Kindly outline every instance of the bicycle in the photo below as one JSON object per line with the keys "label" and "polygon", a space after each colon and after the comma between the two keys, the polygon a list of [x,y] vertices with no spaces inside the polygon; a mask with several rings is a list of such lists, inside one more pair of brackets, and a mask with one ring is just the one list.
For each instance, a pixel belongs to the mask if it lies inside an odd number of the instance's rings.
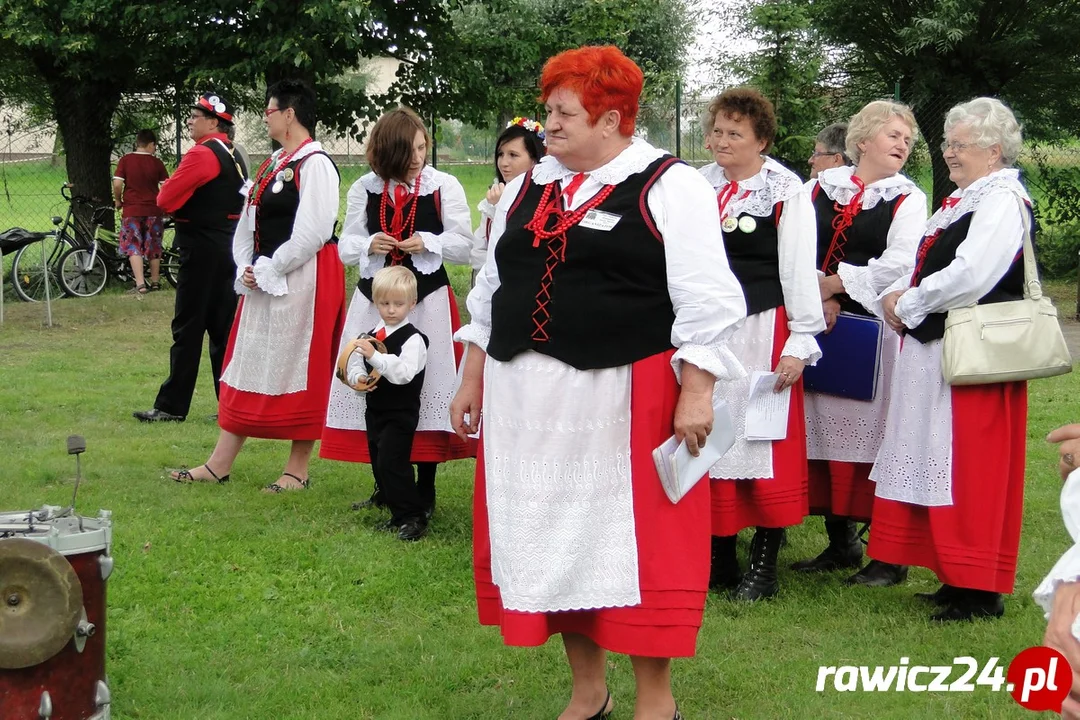
{"label": "bicycle", "polygon": [[[139,282],[132,273],[129,260],[120,250],[117,233],[104,227],[105,221],[113,212],[111,205],[95,208],[92,215],[95,229],[92,243],[87,247],[75,247],[64,252],[59,259],[59,280],[64,292],[72,296],[90,297],[99,293],[106,286],[110,273],[124,281]],[[179,253],[163,238],[163,251],[161,261],[161,274],[175,289],[179,265]],[[165,222],[165,231],[171,239],[174,223],[168,218]]]}
{"label": "bicycle", "polygon": [[[23,302],[42,302],[46,296],[46,283],[48,283],[50,297],[61,297],[65,292],[59,281],[59,261],[62,255],[71,248],[88,245],[92,242],[93,233],[75,216],[74,199],[68,194],[72,184],[66,183],[61,186],[61,194],[68,203],[68,209],[65,217],[53,216],[54,230],[47,233],[33,233],[40,238],[18,248],[13,259],[10,278],[15,293]],[[42,248],[37,246],[38,241],[45,244]]]}

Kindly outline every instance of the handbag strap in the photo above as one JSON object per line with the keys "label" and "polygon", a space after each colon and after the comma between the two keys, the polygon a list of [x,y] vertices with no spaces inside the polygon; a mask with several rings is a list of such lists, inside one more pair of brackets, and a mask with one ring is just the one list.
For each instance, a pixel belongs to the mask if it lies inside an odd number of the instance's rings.
{"label": "handbag strap", "polygon": [[1023,238],[1024,278],[1024,299],[1040,300],[1043,295],[1034,254],[1031,232],[1031,226],[1029,208],[1023,199],[1017,196],[1017,200],[1019,204],[1024,233]]}

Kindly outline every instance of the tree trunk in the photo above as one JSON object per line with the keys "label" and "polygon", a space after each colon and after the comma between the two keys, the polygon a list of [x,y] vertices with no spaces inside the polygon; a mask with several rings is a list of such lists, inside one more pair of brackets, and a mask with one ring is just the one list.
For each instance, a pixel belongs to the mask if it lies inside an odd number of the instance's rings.
{"label": "tree trunk", "polygon": [[914,104],[913,109],[920,130],[927,143],[932,166],[933,179],[931,212],[940,206],[942,200],[952,192],[956,187],[949,178],[949,170],[940,150],[940,146],[944,139],[943,120],[940,109],[940,102],[925,104]]}

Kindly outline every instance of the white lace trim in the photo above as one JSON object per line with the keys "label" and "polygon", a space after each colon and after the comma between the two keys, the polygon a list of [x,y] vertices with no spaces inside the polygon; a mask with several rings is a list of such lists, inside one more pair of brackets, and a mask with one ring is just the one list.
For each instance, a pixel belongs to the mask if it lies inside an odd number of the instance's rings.
{"label": "white lace trim", "polygon": [[264,256],[260,256],[253,265],[253,274],[260,289],[270,295],[279,297],[287,294],[289,290],[287,280],[287,276],[279,274],[273,267],[271,258]]}
{"label": "white lace trim", "polygon": [[496,210],[495,206],[493,205],[484,198],[478,203],[477,208],[478,212],[481,214],[482,218],[490,219],[494,218]]}
{"label": "white lace trim", "polygon": [[728,347],[748,373],[744,377],[724,382],[717,382],[714,389],[714,406],[717,399],[725,400],[730,410],[737,439],[731,449],[710,470],[710,477],[734,480],[743,479],[764,479],[773,478],[772,443],[765,441],[745,441],[745,427],[750,385],[750,375],[755,371],[771,371],[776,309],[770,309],[747,317],[745,323],[729,338]]}
{"label": "white lace trim", "polygon": [[930,235],[936,231],[947,227],[966,214],[974,212],[987,196],[1001,189],[1005,189],[1015,194],[1026,202],[1031,204],[1031,199],[1026,190],[1019,181],[1019,171],[1012,168],[1004,168],[975,181],[964,190],[956,190],[949,196],[962,198],[957,204],[951,207],[938,209],[928,222],[924,235]]}
{"label": "white lace trim", "polygon": [[829,395],[808,392],[804,395],[808,458],[814,460],[827,460],[860,463],[874,463],[885,435],[885,426],[893,375],[900,344],[898,335],[887,330],[883,337],[881,359],[879,366],[877,397],[872,401],[863,401]]}
{"label": "white lace trim", "polygon": [[[591,178],[604,185],[615,185],[621,183],[632,175],[642,172],[654,161],[667,154],[665,150],[656,148],[641,138],[634,138],[629,146],[607,164],[586,173]],[[542,186],[572,177],[578,173],[567,168],[552,155],[547,155],[532,169],[532,180]]]}
{"label": "white lace trim", "polygon": [[490,340],[490,328],[485,327],[475,323],[470,323],[459,328],[454,337],[455,341],[463,343],[470,343],[475,345],[486,352],[488,344]]}
{"label": "white lace trim", "polygon": [[639,605],[640,597],[630,462],[630,366],[581,372],[552,358],[529,351],[505,363],[488,358],[485,371],[485,407],[484,450],[492,577],[506,609],[527,612],[550,612]]}
{"label": "white lace trim", "polygon": [[308,364],[313,331],[317,268],[317,259],[313,258],[287,275],[288,294],[278,297],[262,292],[251,292],[244,297],[234,349],[229,363],[223,371],[220,381],[238,390],[274,396],[307,390]]}
{"label": "white lace trim", "polygon": [[726,346],[712,346],[689,344],[679,348],[671,359],[671,364],[678,380],[682,384],[682,362],[688,362],[712,374],[719,382],[742,378],[746,377],[746,373],[738,359]]}
{"label": "white lace trim", "polygon": [[[739,190],[727,205],[724,212],[726,216],[737,217],[743,214],[748,214],[758,217],[767,217],[772,214],[776,203],[785,201],[798,194],[803,190],[803,182],[796,174],[766,155],[761,170],[753,177],[738,181]],[[712,185],[717,192],[729,183],[723,168],[714,162],[701,168],[699,171]]]}
{"label": "white lace trim", "polygon": [[[452,340],[449,299],[445,289],[440,288],[430,294],[417,304],[409,316],[410,323],[429,338],[424,381],[421,392],[421,404],[418,431],[439,431],[452,432],[449,421],[449,405],[457,388],[457,369]],[[335,378],[332,382],[327,416],[327,426],[338,429],[365,431],[366,395],[355,391]],[[340,344],[334,357],[338,357],[346,344],[363,332],[370,332],[381,321],[377,309],[361,292],[354,290]]]}
{"label": "white lace trim", "polygon": [[846,294],[867,309],[880,317],[883,313],[878,297],[879,293],[875,292],[871,283],[869,266],[856,266],[841,262],[838,266],[837,272],[843,283]]}
{"label": "white lace trim", "polygon": [[814,335],[809,333],[792,332],[785,342],[781,355],[794,357],[803,361],[808,365],[814,365],[821,358],[822,353]]}
{"label": "white lace trim", "polygon": [[941,369],[942,340],[924,344],[909,338],[902,346],[889,395],[890,399],[886,421],[886,432],[870,476],[877,484],[876,496],[884,498],[929,507],[952,505],[952,432],[951,389],[943,380]]}
{"label": "white lace trim", "polygon": [[[865,211],[873,208],[881,201],[889,202],[901,195],[909,194],[918,189],[913,180],[900,173],[877,181],[866,186],[863,194],[861,206]],[[850,165],[828,169],[818,174],[818,184],[830,199],[843,206],[848,205],[859,190],[851,179],[856,169]]]}
{"label": "white lace trim", "polygon": [[[429,165],[425,165],[420,175],[420,182],[419,195],[424,196],[432,194],[443,185],[449,175],[433,168]],[[373,172],[369,172],[360,178],[361,185],[370,193],[381,194],[386,184],[384,180]],[[396,180],[390,180],[391,191],[401,183]],[[411,192],[413,188],[410,184],[405,186]]]}

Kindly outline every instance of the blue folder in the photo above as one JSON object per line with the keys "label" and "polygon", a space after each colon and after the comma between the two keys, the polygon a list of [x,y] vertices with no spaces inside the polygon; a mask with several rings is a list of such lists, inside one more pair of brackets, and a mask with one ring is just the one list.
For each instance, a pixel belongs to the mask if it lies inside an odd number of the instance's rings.
{"label": "blue folder", "polygon": [[803,372],[804,390],[866,401],[876,399],[883,333],[883,323],[879,318],[840,313],[831,332],[819,334],[816,339],[823,354],[815,366],[807,366]]}

